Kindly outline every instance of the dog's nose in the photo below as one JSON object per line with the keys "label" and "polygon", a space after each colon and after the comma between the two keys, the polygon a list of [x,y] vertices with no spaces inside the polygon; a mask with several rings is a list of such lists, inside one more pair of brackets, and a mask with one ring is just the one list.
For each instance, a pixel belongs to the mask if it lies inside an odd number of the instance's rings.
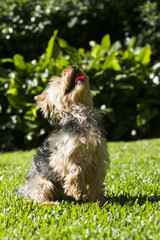
{"label": "dog's nose", "polygon": [[70,68],[75,70],[79,69],[75,66],[71,66]]}

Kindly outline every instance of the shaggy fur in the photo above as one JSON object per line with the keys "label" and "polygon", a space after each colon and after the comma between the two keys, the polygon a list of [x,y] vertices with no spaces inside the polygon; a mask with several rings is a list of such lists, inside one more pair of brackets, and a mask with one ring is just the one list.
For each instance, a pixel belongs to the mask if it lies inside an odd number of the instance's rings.
{"label": "shaggy fur", "polygon": [[100,204],[104,204],[105,200],[103,190],[103,182],[106,174],[106,170],[109,166],[109,157],[106,145],[106,141],[103,130],[101,119],[98,113],[94,110],[89,85],[89,80],[86,74],[80,69],[72,65],[70,68],[63,70],[60,77],[53,77],[50,82],[48,92],[44,93],[35,97],[45,117],[56,120],[56,123],[53,132],[45,142],[42,147],[37,150],[36,154],[33,158],[32,165],[26,178],[26,183],[22,186],[19,187],[18,192],[24,197],[28,199],[33,199],[35,203],[39,202],[42,204],[54,204],[58,201],[68,199],[72,199],[85,201],[88,200],[92,202],[100,201]]}

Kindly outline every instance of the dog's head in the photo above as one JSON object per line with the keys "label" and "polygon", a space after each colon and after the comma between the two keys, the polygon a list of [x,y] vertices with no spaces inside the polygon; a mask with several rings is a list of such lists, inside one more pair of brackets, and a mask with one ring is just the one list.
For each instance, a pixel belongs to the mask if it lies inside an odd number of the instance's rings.
{"label": "dog's head", "polygon": [[44,116],[52,118],[59,113],[61,113],[67,111],[73,105],[78,105],[82,104],[88,106],[92,106],[92,102],[90,89],[89,84],[89,79],[87,75],[86,75],[84,71],[74,66],[72,66],[69,68],[64,69],[61,73],[61,77],[52,77],[50,82],[49,85],[48,91],[45,93],[40,94],[42,95],[35,96],[35,98],[43,112]]}

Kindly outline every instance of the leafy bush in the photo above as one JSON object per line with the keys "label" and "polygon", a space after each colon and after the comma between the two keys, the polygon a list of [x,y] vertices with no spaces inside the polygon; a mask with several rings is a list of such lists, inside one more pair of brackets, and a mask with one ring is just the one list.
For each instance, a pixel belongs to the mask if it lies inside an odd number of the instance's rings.
{"label": "leafy bush", "polygon": [[144,5],[140,5],[137,11],[139,12],[139,16],[141,16],[137,18],[137,25],[139,26],[139,30],[138,34],[137,39],[140,45],[143,45],[147,43],[150,43],[152,50],[152,61],[155,61],[160,60],[159,51],[160,53],[160,34],[159,30],[160,20],[160,6],[159,2],[153,1],[154,2],[146,1],[142,4]]}
{"label": "leafy bush", "polygon": [[[108,140],[133,139],[147,137],[155,137],[160,136],[159,125],[159,107],[160,103],[159,98],[159,74],[160,64],[156,64],[152,68],[148,65],[150,62],[151,50],[149,44],[142,48],[136,46],[136,39],[128,39],[124,50],[119,41],[112,44],[108,34],[103,37],[100,44],[93,41],[90,42],[91,50],[86,51],[82,48],[76,49],[68,45],[67,42],[57,36],[57,31],[54,31],[53,35],[49,41],[45,53],[37,60],[26,62],[23,56],[16,54],[11,58],[0,60],[1,65],[0,92],[1,96],[0,103],[0,129],[1,133],[0,138],[1,144],[0,149],[27,148],[34,147],[41,143],[45,136],[51,129],[47,121],[43,119],[34,101],[34,96],[42,92],[46,87],[49,78],[53,75],[58,75],[66,66],[77,65],[85,70],[90,77],[91,87],[96,107],[100,109],[104,115],[105,125],[108,132]],[[5,64],[10,64],[11,68],[8,71],[4,68]]]}
{"label": "leafy bush", "polygon": [[106,127],[108,132],[108,138],[112,140],[121,140],[123,139],[128,140],[145,137],[156,137],[160,136],[160,131],[158,130],[159,112],[159,75],[159,63],[152,68],[147,64],[150,62],[151,50],[149,44],[142,48],[135,46],[135,39],[133,39],[127,43],[125,50],[122,50],[122,46],[118,41],[111,45],[109,35],[103,37],[100,45],[92,43],[93,46],[89,55],[90,55],[89,68],[85,70],[89,70],[89,75],[92,76],[91,81],[92,88],[96,89],[95,98],[94,98],[96,106],[101,109],[105,116]]}
{"label": "leafy bush", "polygon": [[86,49],[89,49],[88,42],[92,40],[99,42],[106,33],[109,33],[113,42],[117,40],[124,42],[127,36],[135,36],[139,39],[140,45],[145,45],[146,42],[152,45],[154,54],[159,57],[157,49],[159,49],[159,32],[158,30],[160,18],[159,13],[159,6],[158,1],[133,0],[135,1],[117,0],[87,0],[83,1],[73,0],[33,0],[2,0],[0,6],[0,39],[1,43],[0,47],[1,57],[13,57],[14,54],[19,53],[24,56],[27,61],[37,58],[43,53],[49,37],[52,35],[53,29],[59,29],[59,36],[67,41],[72,46],[77,48],[82,46]]}

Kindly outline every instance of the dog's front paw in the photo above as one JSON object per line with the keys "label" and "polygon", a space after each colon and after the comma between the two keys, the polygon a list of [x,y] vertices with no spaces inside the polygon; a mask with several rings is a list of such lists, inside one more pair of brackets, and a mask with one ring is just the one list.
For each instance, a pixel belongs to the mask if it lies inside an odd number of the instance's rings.
{"label": "dog's front paw", "polygon": [[100,206],[103,206],[106,202],[106,200],[104,196],[97,196],[99,197],[94,197],[90,198],[90,201],[93,202],[99,202]]}
{"label": "dog's front paw", "polygon": [[81,201],[86,202],[88,199],[88,197],[86,193],[79,189],[75,188],[70,188],[70,189],[66,191],[66,193],[67,195],[72,197],[77,201]]}

